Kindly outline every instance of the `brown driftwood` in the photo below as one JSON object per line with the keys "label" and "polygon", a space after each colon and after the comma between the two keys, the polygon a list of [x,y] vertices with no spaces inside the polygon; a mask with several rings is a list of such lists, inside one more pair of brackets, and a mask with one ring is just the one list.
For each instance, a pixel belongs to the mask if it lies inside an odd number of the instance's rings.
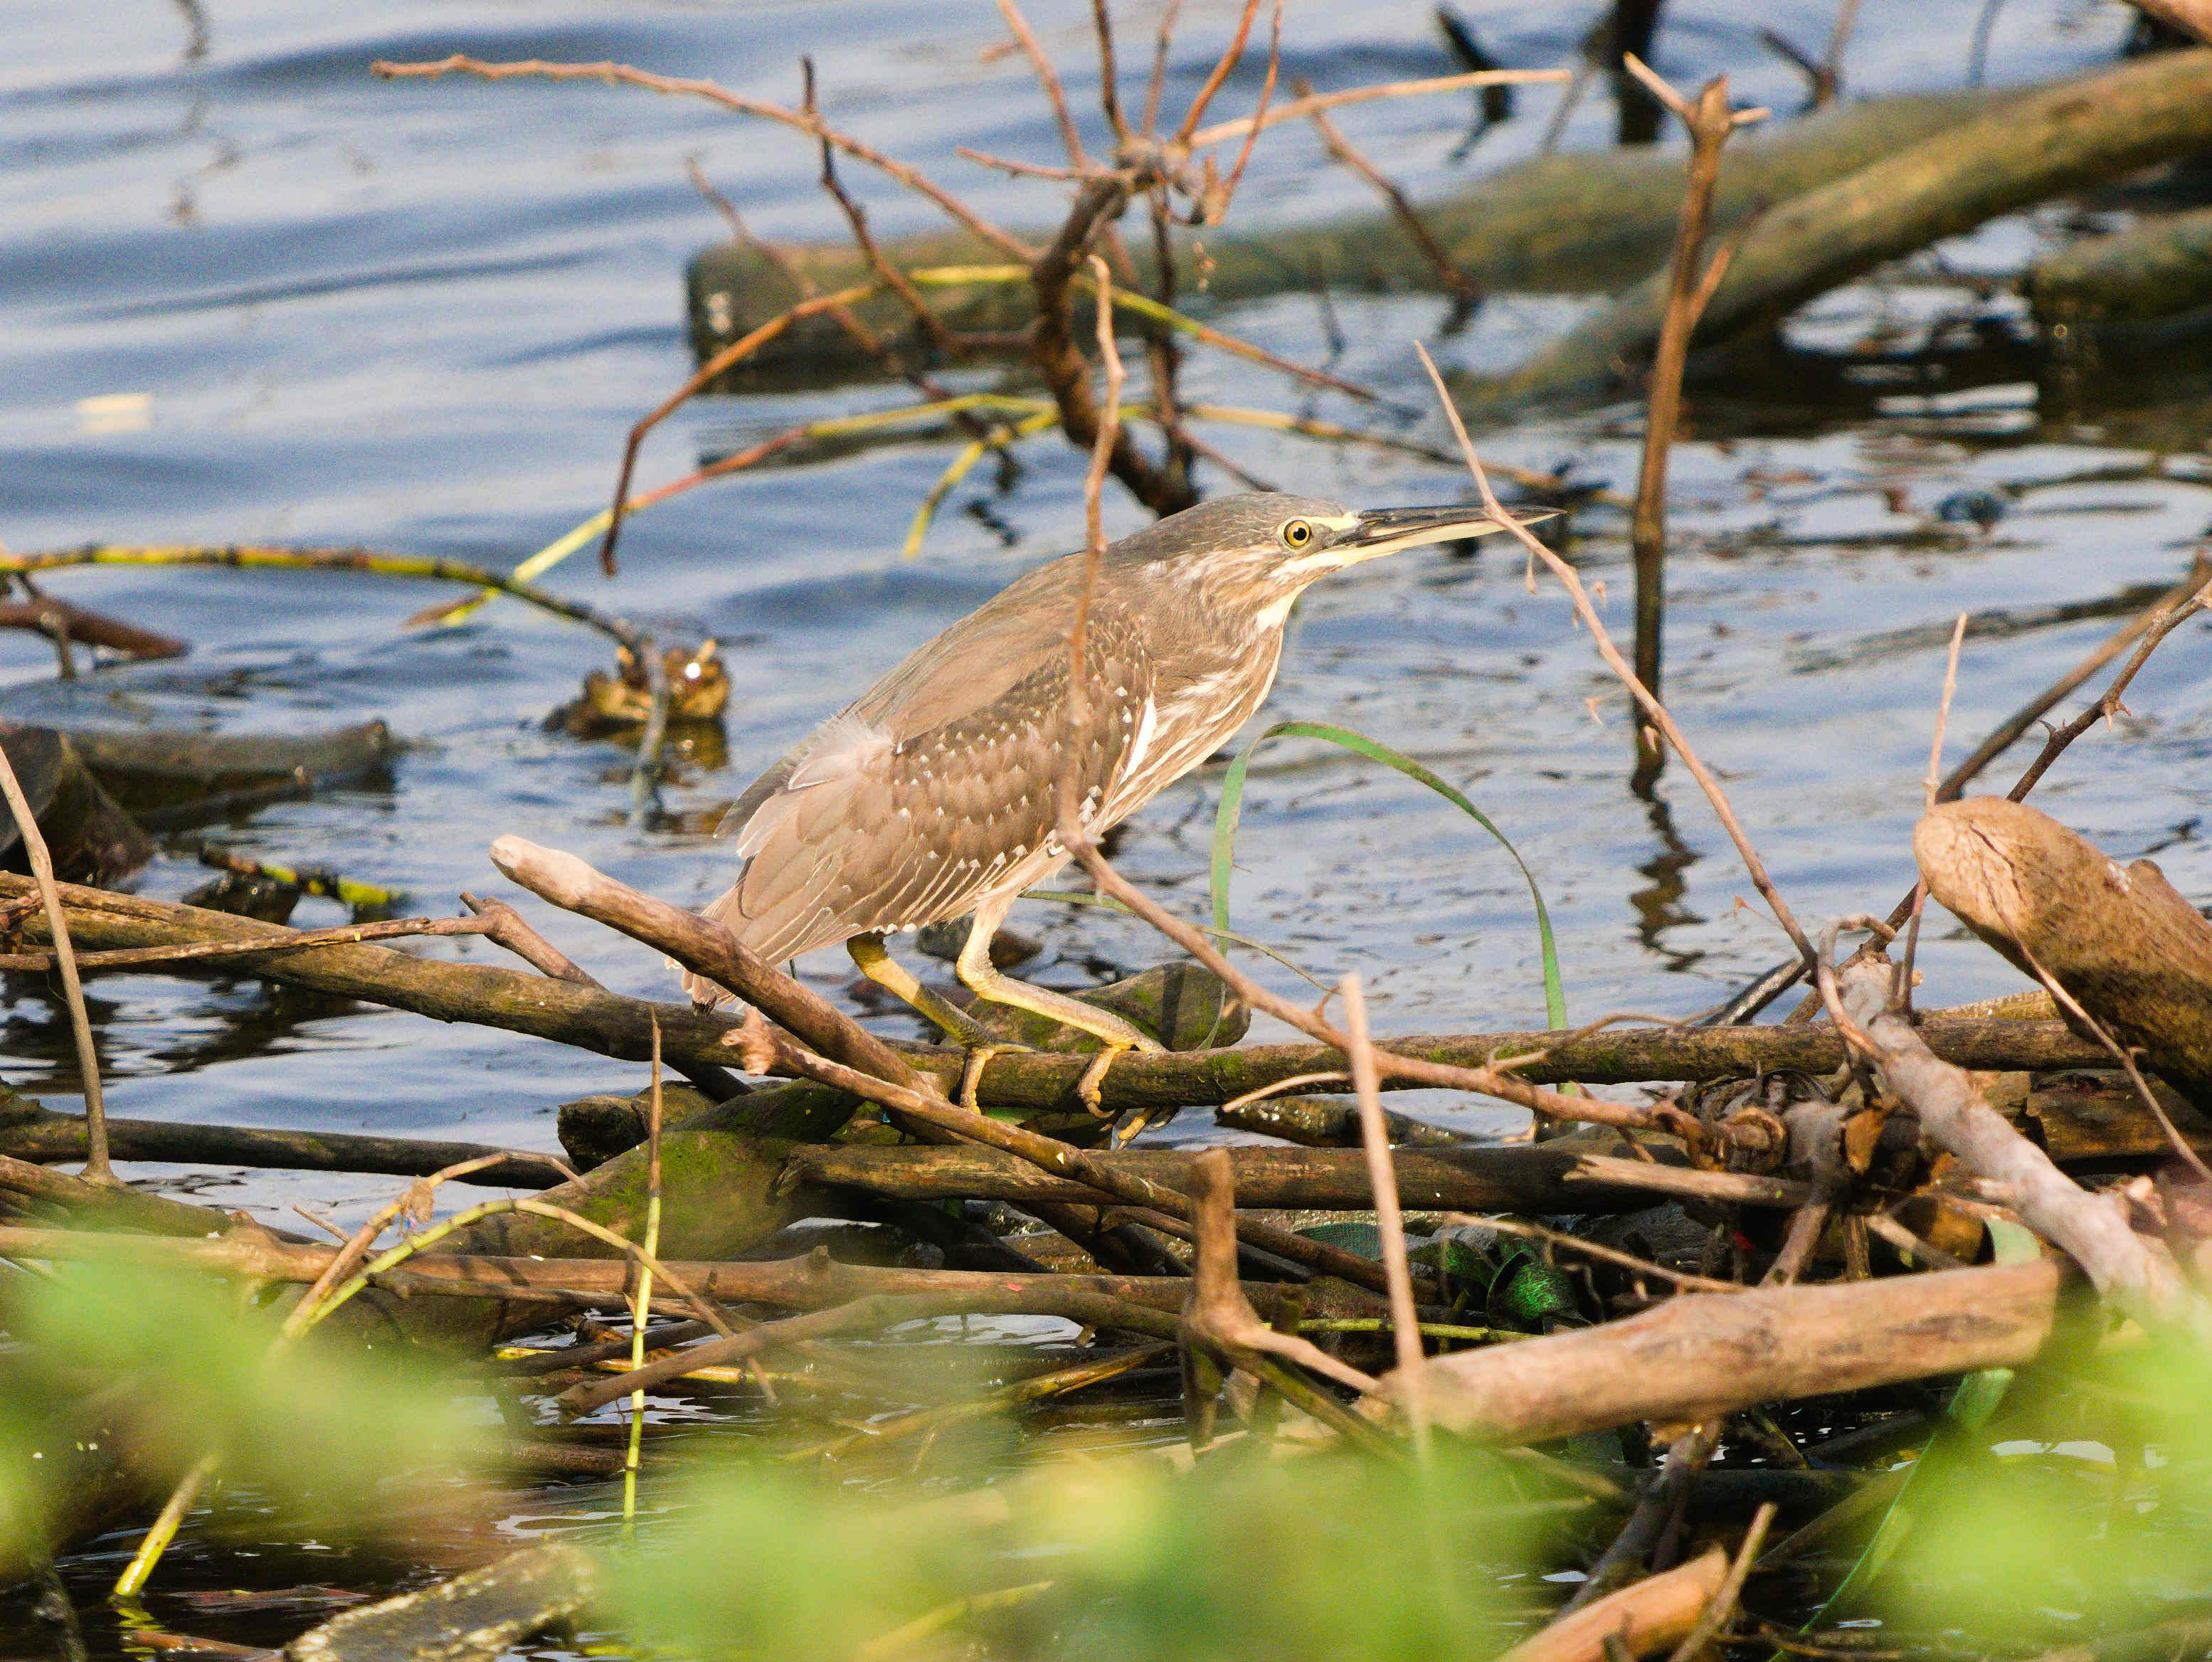
{"label": "brown driftwood", "polygon": [[1503,1655],[1498,1662],[1602,1662],[1612,1654],[1608,1641],[1616,1641],[1632,1656],[1644,1656],[1674,1647],[1690,1634],[1709,1602],[1717,1595],[1728,1574],[1729,1557],[1717,1546],[1693,1560],[1633,1584],[1556,1620]]}
{"label": "brown driftwood", "polygon": [[[2023,1363],[2050,1340],[2057,1318],[2061,1268],[2045,1262],[1840,1283],[1757,1289],[1731,1296],[1683,1295],[1639,1315],[1598,1327],[1432,1359],[1423,1369],[1430,1411],[1435,1424],[1484,1442],[1534,1442],[1647,1420],[1685,1424],[1725,1415],[1759,1403],[1853,1391],[1874,1386]],[[1382,1382],[1394,1397],[1402,1389],[1393,1374]]]}
{"label": "brown driftwood", "polygon": [[2087,1192],[2058,1170],[2048,1156],[1984,1101],[1969,1076],[1929,1054],[1902,1014],[1888,1010],[1894,975],[1886,959],[1877,955],[1858,959],[1839,972],[1841,1005],[1875,1047],[1883,1079],[1893,1092],[1917,1114],[1922,1135],[1951,1154],[1970,1174],[1997,1186],[2022,1222],[2073,1256],[2100,1292],[2148,1325],[2182,1329],[2212,1340],[2212,1308],[2189,1286],[2162,1246],[2132,1230],[2123,1195]]}
{"label": "brown driftwood", "polygon": [[2038,963],[2124,1045],[2141,1047],[2148,1066],[2199,1107],[2212,1108],[2212,925],[2169,883],[2155,863],[2140,859],[2124,868],[2073,832],[2035,808],[1998,798],[1972,798],[1937,806],[1915,827],[1914,852],[1933,896],[2006,957],[2033,976]]}
{"label": "brown driftwood", "polygon": [[[2212,145],[2212,51],[2195,48],[2158,55],[2038,89],[1967,122],[1884,155],[1852,174],[1778,205],[1751,226],[1705,310],[1698,340],[1713,342],[1775,322],[1799,304],[1881,264],[2038,201]],[[1668,278],[1663,271],[1648,279],[1488,392],[1498,400],[1522,399],[1603,385],[1651,355],[1663,317]]]}

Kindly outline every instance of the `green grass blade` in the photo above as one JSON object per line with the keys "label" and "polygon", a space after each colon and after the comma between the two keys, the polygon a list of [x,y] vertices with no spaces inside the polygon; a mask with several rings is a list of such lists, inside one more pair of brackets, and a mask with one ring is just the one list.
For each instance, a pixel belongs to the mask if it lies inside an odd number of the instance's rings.
{"label": "green grass blade", "polygon": [[1211,874],[1212,900],[1215,927],[1224,931],[1229,925],[1228,889],[1249,758],[1260,745],[1279,736],[1322,739],[1389,767],[1443,797],[1490,833],[1513,861],[1529,889],[1540,937],[1547,1024],[1554,1031],[1567,1027],[1565,1002],[1554,936],[1547,908],[1533,874],[1504,834],[1460,791],[1424,765],[1391,748],[1348,729],[1326,723],[1291,721],[1272,725],[1233,760],[1224,778],[1213,832]]}
{"label": "green grass blade", "polygon": [[[1924,1495],[1931,1485],[1946,1480],[2001,1404],[2015,1376],[2015,1369],[2000,1368],[1979,1371],[1963,1378],[1935,1432],[1912,1465],[1864,1550],[1836,1589],[1800,1629],[1802,1633],[1842,1616],[1876,1580],[1911,1533]],[[1996,1264],[2033,1262],[2041,1255],[2041,1245],[2031,1231],[2009,1221],[1991,1219],[1987,1223]],[[1784,1662],[1778,1652],[1771,1662]]]}

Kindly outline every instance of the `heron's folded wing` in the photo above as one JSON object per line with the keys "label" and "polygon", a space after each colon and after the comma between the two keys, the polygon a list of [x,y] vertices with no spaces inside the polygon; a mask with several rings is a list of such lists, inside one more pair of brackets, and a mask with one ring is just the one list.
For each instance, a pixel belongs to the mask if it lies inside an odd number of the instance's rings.
{"label": "heron's folded wing", "polygon": [[[927,731],[902,739],[852,711],[827,725],[742,825],[736,846],[747,860],[736,887],[709,911],[773,961],[860,934],[900,929],[963,915],[983,895],[1044,857],[1056,819],[1068,676],[1064,653],[1050,659],[997,698]],[[1088,735],[1076,758],[1078,784],[1095,811],[1139,722],[1147,690],[1137,664],[1099,658]]]}

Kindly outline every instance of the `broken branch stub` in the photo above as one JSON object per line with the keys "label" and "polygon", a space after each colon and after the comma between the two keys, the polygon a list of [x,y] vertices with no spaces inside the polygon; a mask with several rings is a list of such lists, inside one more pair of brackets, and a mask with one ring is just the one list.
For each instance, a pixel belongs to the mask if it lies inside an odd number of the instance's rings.
{"label": "broken branch stub", "polygon": [[1913,851],[1933,896],[1983,939],[2029,975],[2038,963],[2124,1045],[2140,1046],[2150,1068],[2200,1107],[2212,1107],[2212,925],[2147,858],[2124,866],[2038,809],[1999,798],[1974,798],[1938,805],[1914,829]]}

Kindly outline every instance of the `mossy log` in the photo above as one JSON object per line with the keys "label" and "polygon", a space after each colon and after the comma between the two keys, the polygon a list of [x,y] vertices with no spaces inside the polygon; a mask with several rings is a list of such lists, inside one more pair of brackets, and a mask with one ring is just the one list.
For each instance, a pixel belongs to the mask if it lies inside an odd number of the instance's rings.
{"label": "mossy log", "polygon": [[2037,260],[2027,270],[2022,285],[2045,335],[2064,360],[2110,367],[2158,361],[2177,347],[2212,336],[2212,208],[2146,218],[2113,234],[2081,240]]}
{"label": "mossy log", "polygon": [[[1650,1191],[1590,1180],[1583,1155],[1632,1155],[1626,1143],[1600,1146],[1508,1145],[1396,1149],[1393,1162],[1401,1204],[1407,1209],[1534,1213],[1629,1211],[1651,1204]],[[969,1146],[925,1148],[826,1145],[793,1148],[787,1162],[787,1181],[831,1187],[846,1186],[908,1199],[994,1198],[1024,1204],[1042,1200],[1096,1204],[1097,1192],[995,1149]],[[1356,1150],[1247,1146],[1229,1149],[1240,1208],[1364,1210],[1374,1205],[1372,1182],[1364,1155]],[[1132,1149],[1099,1157],[1188,1192],[1198,1154],[1179,1150]]]}
{"label": "mossy log", "polygon": [[[1488,290],[1603,293],[1640,277],[1665,261],[1674,232],[1684,175],[1682,157],[1655,148],[1634,148],[1541,158],[1516,165],[1420,211],[1459,269]],[[1713,210],[1723,228],[1769,204],[1817,189],[1911,144],[2014,101],[2016,93],[1909,94],[1838,106],[1730,147],[1724,159]],[[1181,264],[1212,304],[1232,304],[1297,289],[1443,292],[1440,274],[1389,214],[1376,210],[1293,228],[1203,233],[1204,263],[1186,240]],[[800,299],[791,276],[753,246],[733,241],[703,250],[686,273],[693,348],[702,361]],[[738,372],[741,378],[793,379],[878,371],[826,315],[799,321]],[[930,298],[956,327],[988,332],[1022,328],[1030,319],[1030,290],[1024,284],[930,290]],[[902,267],[1003,264],[1004,255],[963,233],[931,233],[887,241],[884,252]],[[848,241],[789,246],[792,265],[823,293],[869,279],[866,262]],[[911,321],[896,298],[883,294],[857,308],[880,330],[902,331]]]}
{"label": "mossy log", "polygon": [[2140,1047],[2150,1069],[2198,1107],[2212,1111],[2212,924],[2172,887],[2155,863],[2141,858],[2124,868],[2051,816],[2025,804],[1986,797],[1941,804],[1919,821],[1913,837],[1914,853],[1933,896],[2016,966],[2033,976],[2039,965],[2124,1045]]}
{"label": "mossy log", "polygon": [[[785,1180],[785,1161],[796,1144],[827,1138],[850,1118],[858,1100],[823,1087],[801,1083],[748,1095],[666,1122],[660,1139],[662,1204],[659,1255],[665,1259],[720,1259],[751,1248],[792,1221],[827,1210],[819,1191]],[[392,1329],[413,1341],[479,1345],[543,1323],[544,1308],[537,1303],[449,1299],[410,1301],[366,1292],[337,1314],[359,1327]],[[647,1149],[636,1147],[538,1198],[633,1239],[642,1231],[647,1201]],[[448,1253],[517,1259],[605,1256],[607,1248],[560,1221],[525,1214],[489,1216],[457,1232],[423,1257]]]}
{"label": "mossy log", "polygon": [[[1878,265],[2018,209],[2164,161],[2212,147],[2212,49],[2197,48],[2158,55],[2019,95],[1971,120],[1884,151],[1879,159],[1776,206],[1750,226],[1704,314],[1696,341],[1706,346],[1778,321],[1796,306]],[[1667,295],[1667,274],[1661,270],[1560,339],[1515,374],[1482,390],[1478,401],[1489,407],[1607,385],[1650,356],[1659,331]]]}

